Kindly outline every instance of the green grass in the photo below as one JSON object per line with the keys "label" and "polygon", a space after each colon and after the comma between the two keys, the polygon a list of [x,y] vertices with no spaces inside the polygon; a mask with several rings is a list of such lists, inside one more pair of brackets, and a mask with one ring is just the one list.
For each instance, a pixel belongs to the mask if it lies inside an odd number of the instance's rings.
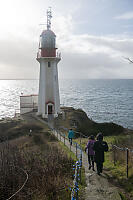
{"label": "green grass", "polygon": [[65,144],[59,141],[59,143],[62,148],[63,150],[64,148],[64,150],[67,154],[69,158],[72,158],[76,163],[76,156],[71,150],[70,152],[70,148],[68,146],[64,145]]}
{"label": "green grass", "polygon": [[[128,193],[132,198],[133,196],[133,186],[132,188],[133,182],[133,173],[132,176],[130,172],[129,177],[127,180],[126,175],[126,162],[122,162],[118,160],[117,161],[114,166],[113,157],[112,151],[108,151],[110,152],[105,153],[105,160],[104,165],[105,167],[108,171],[109,177],[111,174],[112,179],[114,179],[117,184],[124,189],[126,193]],[[112,136],[104,137],[105,141],[107,141],[109,143],[114,143],[118,145],[118,147],[121,143],[123,146],[123,139],[124,141],[129,138],[129,136],[119,135],[121,136]],[[126,200],[127,199],[121,192],[120,195],[122,199],[122,200]],[[122,154],[120,153],[122,152],[118,152],[118,155]],[[118,158],[119,159],[120,155]]]}
{"label": "green grass", "polygon": [[128,200],[120,191],[119,194],[121,198],[121,200]]}

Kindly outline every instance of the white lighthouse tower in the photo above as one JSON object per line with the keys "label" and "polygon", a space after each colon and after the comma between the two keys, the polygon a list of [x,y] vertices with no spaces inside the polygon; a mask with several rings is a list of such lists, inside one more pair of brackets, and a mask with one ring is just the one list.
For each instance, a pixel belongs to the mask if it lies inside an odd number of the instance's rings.
{"label": "white lighthouse tower", "polygon": [[56,47],[56,36],[52,30],[51,29],[51,20],[52,16],[51,13],[51,9],[47,10],[47,30],[43,30],[40,36],[39,49],[37,55],[37,60],[40,64],[40,72],[39,87],[38,106],[38,115],[40,115],[44,118],[48,118],[49,115],[54,115],[52,116],[57,117],[60,112],[60,99],[59,94],[58,75],[57,63],[61,60],[60,54],[56,52],[57,48]]}

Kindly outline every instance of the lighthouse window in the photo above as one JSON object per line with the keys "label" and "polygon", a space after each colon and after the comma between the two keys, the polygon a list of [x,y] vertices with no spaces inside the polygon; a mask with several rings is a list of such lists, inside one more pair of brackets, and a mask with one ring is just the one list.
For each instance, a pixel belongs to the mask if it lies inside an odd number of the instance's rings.
{"label": "lighthouse window", "polygon": [[50,61],[49,63],[48,61],[48,67],[52,66],[51,65]]}

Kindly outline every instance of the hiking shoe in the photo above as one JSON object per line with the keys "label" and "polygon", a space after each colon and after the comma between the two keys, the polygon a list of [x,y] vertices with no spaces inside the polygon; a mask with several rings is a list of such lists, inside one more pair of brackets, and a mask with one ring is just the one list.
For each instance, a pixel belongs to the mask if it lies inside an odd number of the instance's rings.
{"label": "hiking shoe", "polygon": [[90,164],[89,169],[90,170],[92,166]]}

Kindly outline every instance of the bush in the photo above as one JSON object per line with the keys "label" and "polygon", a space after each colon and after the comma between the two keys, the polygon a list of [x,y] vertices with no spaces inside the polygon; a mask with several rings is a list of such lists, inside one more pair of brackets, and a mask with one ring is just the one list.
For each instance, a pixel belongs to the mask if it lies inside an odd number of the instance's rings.
{"label": "bush", "polygon": [[25,174],[19,169],[21,168],[25,169],[28,173],[29,177],[28,181],[23,189],[15,197],[16,200],[20,200],[25,199],[27,200],[43,198],[42,199],[56,200],[60,198],[60,194],[62,197],[62,190],[64,194],[65,192],[63,199],[70,199],[70,193],[65,191],[65,187],[66,183],[70,183],[70,177],[72,177],[73,172],[72,167],[73,163],[72,159],[68,159],[68,157],[62,151],[57,148],[57,146],[48,144],[40,135],[34,135],[33,138],[34,142],[38,145],[44,146],[47,145],[47,148],[43,149],[43,152],[39,147],[38,149],[30,146],[29,150],[26,148],[20,151],[18,147],[10,145],[9,143],[5,143],[1,144],[0,153],[0,175],[1,179],[0,184],[0,199],[3,200],[7,199],[21,187],[25,180]]}

